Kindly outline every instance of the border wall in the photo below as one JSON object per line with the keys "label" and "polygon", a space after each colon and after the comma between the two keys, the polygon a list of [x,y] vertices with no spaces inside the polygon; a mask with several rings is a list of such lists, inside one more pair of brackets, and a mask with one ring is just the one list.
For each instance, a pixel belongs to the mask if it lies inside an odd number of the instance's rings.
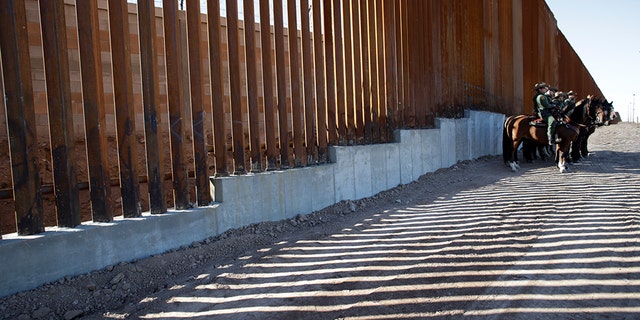
{"label": "border wall", "polygon": [[[493,147],[502,138],[491,130],[504,115],[532,112],[529,96],[534,83],[541,81],[584,95],[604,96],[558,26],[544,0],[382,0],[360,1],[309,0],[261,2],[243,1],[244,19],[251,22],[256,11],[273,16],[273,24],[244,23],[235,7],[222,17],[219,0],[189,1],[186,10],[178,9],[177,2],[164,1],[161,9],[144,0],[132,5],[123,0],[41,1],[0,1],[0,95],[0,184],[0,259],[18,261],[2,274],[2,282],[36,285],[17,270],[40,277],[38,283],[66,274],[73,274],[154,253],[249,223],[309,212],[343,199],[355,199],[377,193],[384,183],[367,177],[386,175],[389,188],[461,159],[494,153]],[[274,216],[254,214],[252,197],[242,197],[242,182],[254,193],[265,191],[251,187],[255,181],[288,186],[296,176],[318,176],[333,182],[333,189],[308,196],[302,187],[281,189],[264,203],[273,203]],[[377,161],[385,159],[382,153],[398,160],[371,174],[359,170],[373,147]],[[90,252],[67,236],[101,237],[105,244]],[[152,243],[148,249],[125,247],[116,237]],[[87,258],[81,270],[65,265],[59,257]],[[444,146],[435,139],[449,139],[455,123],[457,139]],[[463,133],[469,131],[488,140],[473,141]],[[41,270],[26,267],[35,262],[53,269]],[[175,232],[156,223],[174,221]],[[355,162],[353,168],[343,166],[344,156]],[[360,182],[355,185],[343,184],[347,176]],[[488,127],[472,120],[480,114]],[[201,3],[213,14],[202,14]],[[306,198],[304,204],[289,199]],[[158,234],[172,234],[168,240]]]}

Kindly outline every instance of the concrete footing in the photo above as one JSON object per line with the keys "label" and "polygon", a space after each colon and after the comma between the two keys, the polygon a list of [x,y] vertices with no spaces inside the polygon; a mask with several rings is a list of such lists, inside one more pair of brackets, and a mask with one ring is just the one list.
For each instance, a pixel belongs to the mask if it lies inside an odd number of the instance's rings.
{"label": "concrete footing", "polygon": [[215,202],[210,206],[155,215],[144,214],[142,218],[118,219],[110,223],[84,223],[76,228],[46,228],[46,232],[32,236],[4,235],[0,243],[0,297],[30,289],[66,276],[86,273],[125,261],[129,261],[154,255],[220,234],[227,230],[265,221],[276,221],[294,217],[299,214],[308,214],[344,200],[356,200],[372,196],[382,191],[414,181],[424,174],[453,165],[457,162],[500,153],[504,115],[480,111],[466,111],[464,119],[436,119],[436,129],[400,130],[395,133],[395,143],[355,146],[334,146],[329,149],[330,164],[211,179]]}

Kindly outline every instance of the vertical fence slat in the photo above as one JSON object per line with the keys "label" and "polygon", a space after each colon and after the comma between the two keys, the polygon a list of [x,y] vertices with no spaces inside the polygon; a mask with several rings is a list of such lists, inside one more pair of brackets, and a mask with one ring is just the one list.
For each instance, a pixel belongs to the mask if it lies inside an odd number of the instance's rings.
{"label": "vertical fence slat", "polygon": [[220,0],[207,0],[209,49],[210,76],[211,88],[212,109],[213,125],[213,136],[214,144],[216,176],[226,176],[229,172],[227,161],[227,141],[225,115],[223,102],[224,90],[222,67],[221,46]]}
{"label": "vertical fence slat", "polygon": [[[2,64],[2,60],[0,60],[0,98],[0,111],[0,115],[4,116],[5,122],[5,126],[6,124],[6,111],[4,103],[5,103],[4,86],[4,81]],[[3,239],[2,238],[3,230],[2,232],[3,218],[1,214],[0,216],[0,239]],[[15,217],[15,210],[14,209],[12,213]],[[6,130],[7,129],[3,127],[2,129]],[[8,138],[6,142],[8,143]],[[15,225],[14,227],[11,228],[15,228]],[[4,144],[4,142],[1,143]],[[1,56],[1,51],[0,54]]]}
{"label": "vertical fence slat", "polygon": [[27,32],[27,22],[24,1],[16,0],[0,1],[0,50],[2,54],[2,60],[4,81],[7,124],[10,142],[11,163],[18,235],[27,235],[36,234],[44,231],[42,200],[40,189],[40,177],[38,169],[36,127],[31,69]]}
{"label": "vertical fence slat", "polygon": [[355,134],[354,143],[360,144],[364,142],[365,133],[364,132],[364,99],[363,95],[365,90],[364,87],[365,85],[363,75],[363,70],[368,67],[364,63],[362,50],[363,50],[361,29],[360,2],[358,0],[354,1],[351,1],[351,18],[352,38],[350,41],[352,46],[353,64],[354,96],[354,114]]}
{"label": "vertical fence slat", "polygon": [[406,48],[404,52],[406,58],[405,63],[405,67],[407,71],[405,74],[406,80],[406,91],[407,97],[405,105],[405,110],[409,111],[405,115],[411,127],[415,128],[419,127],[417,119],[419,109],[416,105],[417,101],[416,82],[419,81],[418,76],[419,72],[418,67],[418,56],[417,52],[419,45],[416,41],[416,32],[415,28],[409,28],[409,26],[415,26],[417,13],[415,6],[416,0],[405,0],[404,5],[406,12],[403,21],[404,29],[403,38],[405,42]]}
{"label": "vertical fence slat", "polygon": [[187,0],[187,18],[189,61],[191,89],[191,108],[193,128],[193,142],[195,169],[196,199],[198,205],[203,206],[207,205],[212,201],[208,170],[206,140],[204,121],[205,117],[204,106],[204,82],[202,72],[201,44],[202,40],[201,25],[200,0]]}
{"label": "vertical fence slat", "polygon": [[370,37],[374,34],[369,27],[370,21],[373,20],[368,11],[367,4],[371,6],[374,4],[366,1],[358,1],[360,13],[360,28],[362,44],[361,46],[362,58],[362,74],[363,108],[364,108],[362,112],[364,136],[364,143],[368,144],[373,141],[372,116],[378,115],[376,111],[372,113],[372,96],[374,85],[373,87],[371,76],[371,62]]}
{"label": "vertical fence slat", "polygon": [[241,92],[240,59],[240,47],[238,21],[238,7],[237,0],[226,0],[227,16],[227,28],[228,38],[230,86],[232,119],[233,146],[234,164],[234,174],[246,174],[245,154],[245,135],[243,123],[244,122],[241,101],[242,97]]}
{"label": "vertical fence slat", "polygon": [[375,114],[372,119],[373,143],[387,142],[386,137],[384,133],[384,129],[386,125],[386,114],[384,106],[384,94],[383,85],[385,81],[384,64],[383,66],[384,54],[383,30],[381,26],[382,19],[381,0],[375,0],[374,4],[367,2],[369,11],[370,21],[369,26],[370,38],[371,70],[372,92],[372,109]]}
{"label": "vertical fence slat", "polygon": [[345,71],[344,54],[343,50],[345,38],[343,35],[342,24],[342,9],[339,1],[333,1],[333,16],[334,28],[333,32],[335,65],[336,85],[337,117],[338,139],[338,144],[346,144],[348,140],[347,130],[347,111],[345,89]]}
{"label": "vertical fence slat", "polygon": [[377,40],[375,44],[371,44],[377,49],[377,62],[375,65],[377,69],[377,74],[375,78],[377,79],[378,101],[378,110],[379,110],[377,123],[380,131],[380,142],[388,142],[392,140],[387,134],[388,121],[387,100],[387,93],[385,90],[385,86],[388,75],[385,69],[385,62],[387,58],[385,55],[385,46],[384,31],[385,33],[383,14],[383,4],[382,0],[376,0],[375,5],[375,15],[376,19],[375,26]]}
{"label": "vertical fence slat", "polygon": [[[420,103],[423,111],[421,116],[423,125],[429,127],[435,125],[435,121],[432,123],[431,116],[435,110],[436,112],[435,106],[429,100],[429,91],[420,88],[431,88],[431,83],[428,78],[432,75],[427,70],[430,63],[429,49],[429,38],[424,36],[426,35],[429,28],[428,24],[422,23],[421,29],[420,42],[420,86],[418,90],[420,93]],[[419,20],[422,20],[421,17],[427,17],[428,2],[420,2]]]}
{"label": "vertical fence slat", "polygon": [[178,25],[177,2],[173,0],[163,0],[164,31],[165,35],[166,69],[166,74],[171,75],[172,81],[168,81],[169,122],[170,122],[169,130],[171,151],[174,194],[174,203],[177,210],[190,208],[189,194],[188,189],[188,177],[185,158],[183,114],[184,104],[183,106],[182,70],[180,64],[180,46]]}
{"label": "vertical fence slat", "polygon": [[[258,79],[255,35],[255,10],[253,1],[243,1],[244,9],[244,23],[246,56],[247,78],[247,89],[250,131],[251,172],[259,172],[263,170],[262,166],[263,156],[261,148],[262,143],[260,125],[262,119],[260,114],[258,102]],[[267,20],[267,24],[270,22]]]}
{"label": "vertical fence slat", "polygon": [[368,60],[368,69],[362,72],[367,72],[368,80],[367,79],[369,94],[364,98],[369,100],[368,104],[370,112],[365,112],[365,132],[369,132],[369,143],[379,143],[380,141],[378,121],[379,117],[378,92],[377,50],[376,43],[377,31],[375,28],[376,13],[375,15],[375,1],[363,1],[361,5],[361,14],[366,20],[362,25],[363,37],[366,37],[366,47],[363,49]]}
{"label": "vertical fence slat", "polygon": [[283,0],[274,0],[274,24],[275,35],[276,57],[277,89],[277,100],[279,119],[279,124],[280,132],[279,139],[281,159],[281,168],[289,168],[291,162],[289,158],[290,156],[290,144],[289,125],[286,98],[286,90],[287,86],[286,79],[284,32],[284,27]]}
{"label": "vertical fence slat", "polygon": [[326,76],[323,49],[323,39],[322,16],[320,0],[312,0],[313,30],[313,43],[314,51],[316,100],[317,112],[317,128],[318,150],[318,163],[326,163],[328,159],[327,150],[327,99],[325,95],[327,91],[325,78]]}
{"label": "vertical fence slat", "polygon": [[277,111],[275,102],[274,75],[272,61],[272,54],[273,46],[271,38],[271,30],[269,1],[260,1],[261,35],[262,62],[262,66],[264,93],[264,105],[266,141],[267,170],[275,170],[277,166],[278,151],[276,142],[277,132]]}
{"label": "vertical fence slat", "polygon": [[400,43],[401,43],[402,61],[401,68],[398,69],[402,72],[402,109],[404,126],[411,128],[415,128],[415,116],[413,107],[413,101],[411,101],[411,94],[410,89],[411,87],[410,76],[413,71],[409,59],[410,55],[411,45],[409,42],[409,36],[408,23],[409,19],[408,0],[401,0],[400,5],[401,15],[399,20],[401,36]]}
{"label": "vertical fence slat", "polygon": [[343,36],[342,43],[344,58],[344,69],[345,79],[344,86],[346,101],[345,99],[346,125],[346,136],[347,144],[355,144],[356,126],[355,110],[354,75],[353,48],[354,43],[352,37],[352,24],[353,24],[351,7],[352,1],[342,1],[343,9],[342,13],[343,27]]}
{"label": "vertical fence slat", "polygon": [[155,9],[153,0],[138,0],[138,19],[140,39],[140,53],[142,80],[143,108],[145,123],[145,136],[148,185],[150,213],[155,214],[166,213],[167,207],[164,190],[164,172],[163,168],[164,158],[164,145],[162,140],[158,100],[159,87],[158,78],[158,63],[156,53],[156,36]]}
{"label": "vertical fence slat", "polygon": [[81,73],[83,81],[82,89],[83,97],[87,154],[89,171],[89,180],[92,211],[92,220],[98,222],[108,222],[113,220],[114,203],[111,194],[110,177],[107,153],[107,142],[104,94],[99,24],[97,0],[78,1],[76,8],[77,12]]}
{"label": "vertical fence slat", "polygon": [[396,74],[396,79],[395,77],[397,91],[396,92],[397,96],[395,114],[396,122],[396,126],[400,128],[406,128],[406,124],[404,121],[404,110],[405,106],[404,95],[404,79],[403,75],[404,73],[403,56],[402,49],[403,51],[402,32],[402,14],[400,1],[393,1],[394,11],[394,26],[395,36],[394,40],[395,58],[394,62],[396,66],[395,70]]}
{"label": "vertical fence slat", "polygon": [[120,164],[120,182],[122,202],[122,209],[124,217],[137,217],[141,215],[141,209],[139,195],[139,186],[137,170],[137,146],[135,138],[135,112],[133,104],[133,86],[130,51],[129,36],[128,10],[126,0],[114,0],[109,2],[109,15],[111,38],[113,73],[113,81],[116,111],[118,153]]}
{"label": "vertical fence slat", "polygon": [[395,25],[395,3],[391,0],[383,0],[384,9],[384,29],[385,68],[386,77],[385,78],[385,88],[386,98],[385,102],[387,110],[388,125],[389,129],[387,135],[391,137],[393,133],[392,128],[398,128],[397,115],[397,94],[396,87],[397,71],[395,62],[396,60],[396,53],[395,42],[396,36]]}
{"label": "vertical fence slat", "polygon": [[296,4],[296,0],[288,0],[288,38],[289,42],[290,70],[291,79],[290,83],[291,93],[291,103],[293,124],[294,156],[294,167],[303,167],[306,163],[304,145],[305,138],[304,135],[304,103],[300,85],[302,81],[300,66],[301,53],[298,38]]}
{"label": "vertical fence slat", "polygon": [[[308,0],[300,0],[301,29],[302,39],[302,67],[304,82],[304,122],[306,141],[306,154],[307,158],[305,164],[313,164],[318,163],[317,132],[317,121],[316,116],[318,113],[316,110],[316,102],[314,98],[314,72],[312,56],[312,47],[310,25],[310,20],[309,15],[310,13]],[[317,68],[315,71],[318,72]]]}
{"label": "vertical fence slat", "polygon": [[75,227],[81,223],[79,197],[75,164],[76,159],[74,149],[73,113],[71,101],[71,89],[68,56],[64,4],[64,0],[45,0],[40,2],[41,27],[42,31],[47,90],[50,136],[54,178],[58,226],[67,227]]}
{"label": "vertical fence slat", "polygon": [[332,18],[334,13],[333,8],[335,4],[332,0],[323,0],[324,32],[325,37],[324,40],[325,45],[324,50],[325,57],[327,110],[327,121],[328,139],[327,143],[330,145],[335,145],[339,143],[337,118],[338,112],[336,92],[336,78],[335,55],[335,33],[333,30],[334,23]]}
{"label": "vertical fence slat", "polygon": [[416,70],[415,80],[414,80],[413,84],[415,99],[414,105],[416,117],[416,125],[421,128],[425,126],[426,122],[426,115],[428,106],[425,101],[425,90],[422,88],[427,88],[424,81],[426,74],[424,68],[424,55],[420,53],[424,52],[425,45],[424,36],[424,14],[422,10],[424,6],[424,1],[413,1],[414,20],[414,25],[412,29],[413,33],[413,40],[418,50],[412,54],[415,56],[416,63],[414,66]]}
{"label": "vertical fence slat", "polygon": [[431,54],[432,59],[430,63],[433,67],[433,92],[434,104],[439,105],[443,103],[444,90],[445,90],[443,82],[445,78],[444,77],[443,55],[441,51],[443,46],[441,32],[441,7],[444,5],[439,1],[429,2],[432,14],[432,25],[430,29],[431,39]]}
{"label": "vertical fence slat", "polygon": [[[425,80],[425,86],[428,88],[433,88],[434,84],[434,77],[433,73],[434,67],[432,63],[432,59],[433,51],[429,48],[433,45],[431,40],[430,25],[426,23],[423,29],[423,36],[425,43],[423,54],[424,63],[425,67],[424,76]],[[430,111],[427,115],[428,119],[427,122],[435,124],[435,115],[432,111],[436,111],[434,100],[434,96],[428,92],[425,92],[425,102]],[[431,16],[432,12],[430,3],[424,3],[424,14],[427,16]]]}

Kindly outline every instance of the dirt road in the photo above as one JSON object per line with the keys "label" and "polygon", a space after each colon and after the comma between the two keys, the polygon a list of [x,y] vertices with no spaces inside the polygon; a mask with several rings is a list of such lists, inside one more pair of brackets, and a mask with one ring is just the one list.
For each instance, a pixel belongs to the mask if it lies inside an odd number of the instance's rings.
{"label": "dirt road", "polygon": [[[640,319],[640,126],[636,124],[619,124],[598,129],[590,139],[592,155],[587,159],[572,166],[570,173],[560,175],[550,162],[523,163],[521,172],[514,173],[504,166],[500,157],[490,157],[464,163],[424,176],[418,181],[361,201],[341,203],[314,214],[276,223],[265,223],[233,231],[181,250],[71,279],[23,294],[22,299],[36,299],[41,295],[60,296],[58,300],[39,300],[40,307],[25,306],[21,313],[15,310],[20,299],[11,296],[0,301],[0,308],[33,319],[35,311],[45,308],[50,317],[60,317],[74,309],[86,319],[117,318],[166,319],[413,319],[448,318],[505,319]],[[63,297],[65,290],[73,290],[74,295]]]}

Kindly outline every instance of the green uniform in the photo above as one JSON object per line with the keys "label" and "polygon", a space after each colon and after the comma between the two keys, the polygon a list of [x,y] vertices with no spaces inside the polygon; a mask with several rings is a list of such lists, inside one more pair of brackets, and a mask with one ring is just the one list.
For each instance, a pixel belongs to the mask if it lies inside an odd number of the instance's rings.
{"label": "green uniform", "polygon": [[568,98],[564,100],[563,107],[562,109],[565,114],[570,117],[573,112],[575,107],[575,100],[570,98]]}
{"label": "green uniform", "polygon": [[534,100],[539,114],[547,123],[547,135],[550,144],[553,140],[554,142],[553,136],[555,135],[556,121],[555,117],[553,116],[552,111],[556,106],[547,95],[540,93],[535,96]]}

